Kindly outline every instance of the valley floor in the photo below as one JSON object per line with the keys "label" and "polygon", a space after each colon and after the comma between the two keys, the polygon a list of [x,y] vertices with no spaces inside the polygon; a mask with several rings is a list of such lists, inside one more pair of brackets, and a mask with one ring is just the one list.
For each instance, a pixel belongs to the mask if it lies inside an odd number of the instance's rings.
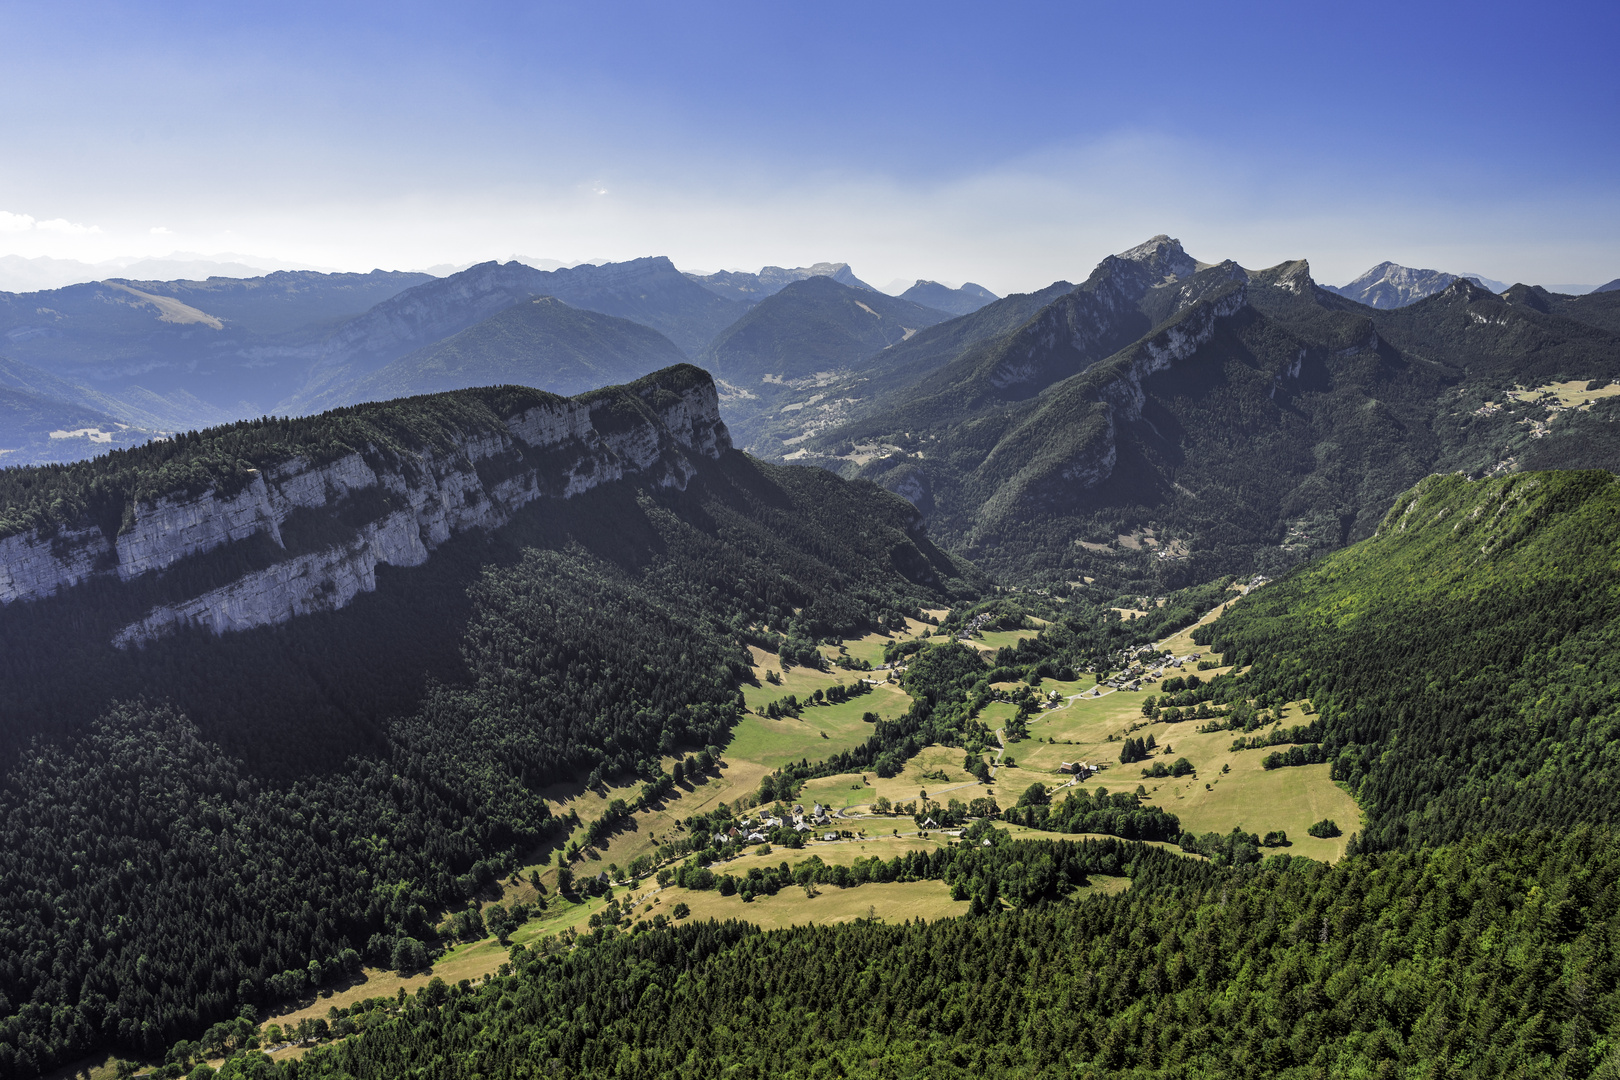
{"label": "valley floor", "polygon": [[[1061,801],[1064,789],[1083,783],[1058,769],[1062,762],[1086,761],[1102,769],[1084,784],[1128,791],[1144,784],[1148,801],[1176,815],[1188,832],[1285,831],[1291,843],[1281,851],[1328,861],[1340,859],[1360,812],[1349,795],[1329,779],[1326,765],[1263,770],[1260,760],[1272,750],[1231,751],[1233,732],[1197,733],[1195,722],[1146,724],[1141,706],[1152,685],[1135,692],[1099,687],[1093,675],[1069,682],[1043,680],[1040,690],[1060,692],[1062,704],[1029,718],[1029,739],[1004,744],[988,785],[965,770],[960,747],[928,746],[891,779],[867,770],[806,781],[797,801],[821,803],[836,815],[829,830],[850,833],[849,839],[809,842],[802,848],[756,849],[716,865],[717,872],[742,876],[753,866],[797,865],[811,859],[842,865],[874,856],[886,859],[956,841],[942,829],[920,830],[909,815],[878,815],[873,808],[880,796],[893,803],[990,797],[1009,808],[1029,785],[1042,783]],[[749,712],[734,731],[720,767],[700,784],[686,784],[574,863],[576,877],[622,867],[683,835],[680,821],[754,794],[764,776],[793,761],[818,760],[859,745],[870,736],[869,712],[888,720],[905,714],[912,700],[878,665],[894,636],[874,634],[823,649],[830,661],[842,655],[874,665],[870,672],[783,667],[776,655],[751,649],[756,685],[743,687]],[[789,888],[745,902],[741,896],[658,885],[649,877],[596,898],[566,899],[556,894],[558,853],[569,838],[558,836],[514,876],[481,899],[507,904],[540,900],[529,875],[539,873],[548,907],[510,935],[511,944],[543,949],[559,947],[563,934],[587,931],[591,917],[615,902],[631,919],[673,918],[676,904],[686,904],[688,919],[740,919],[767,928],[867,920],[929,920],[959,916],[969,908],[940,880]],[[454,945],[427,970],[408,974],[368,968],[358,981],[273,1011],[261,1021],[288,1026],[361,1000],[415,992],[435,977],[453,983],[496,975],[510,950],[491,938]],[[1119,750],[1126,733],[1152,731],[1160,742],[1153,759],[1189,758],[1198,772],[1179,779],[1143,780],[1139,764],[1120,765]],[[614,798],[633,798],[639,784],[593,792],[563,784],[548,792],[555,813],[578,813],[577,841]],[[869,678],[873,690],[842,703],[807,707],[800,718],[767,719],[764,706],[791,693],[806,702],[815,690]],[[979,717],[1002,737],[1013,706],[997,702],[986,707]],[[986,651],[1015,644],[1029,631],[986,633],[973,643]],[[1321,840],[1307,835],[1307,825],[1326,817],[1344,824],[1345,836]],[[1196,651],[1190,627],[1156,644],[1182,657]],[[82,1065],[59,1074],[61,1080],[105,1080],[112,1067]],[[1076,895],[1127,889],[1128,879],[1098,876]],[[1085,839],[1013,825],[1005,826],[1016,838]],[[913,620],[900,639],[931,635],[936,627]],[[1277,723],[1300,723],[1301,702],[1280,709]],[[301,1056],[308,1047],[284,1045],[270,1051],[277,1058]]]}

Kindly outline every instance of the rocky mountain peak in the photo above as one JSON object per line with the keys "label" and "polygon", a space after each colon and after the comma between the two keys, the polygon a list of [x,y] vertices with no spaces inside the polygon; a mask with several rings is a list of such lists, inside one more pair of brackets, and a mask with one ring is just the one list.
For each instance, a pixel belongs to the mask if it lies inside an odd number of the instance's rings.
{"label": "rocky mountain peak", "polygon": [[1159,234],[1142,243],[1119,254],[1116,258],[1138,264],[1156,274],[1162,281],[1186,276],[1196,271],[1196,261],[1184,251],[1180,241],[1163,234]]}
{"label": "rocky mountain peak", "polygon": [[[1326,286],[1333,292],[1369,306],[1385,309],[1401,307],[1446,290],[1455,282],[1467,278],[1438,270],[1410,268],[1390,261],[1383,261],[1343,287]],[[1477,281],[1471,282],[1475,289],[1487,292]]]}
{"label": "rocky mountain peak", "polygon": [[1307,295],[1317,285],[1311,275],[1309,263],[1304,258],[1285,262],[1255,273],[1252,278],[1259,283],[1301,295]]}
{"label": "rocky mountain peak", "polygon": [[1549,301],[1552,294],[1542,287],[1517,283],[1502,293],[1503,298],[1510,303],[1523,307],[1528,307],[1543,313],[1550,313],[1552,309]]}
{"label": "rocky mountain peak", "polygon": [[1160,234],[1120,254],[1107,256],[1097,267],[1078,291],[1086,291],[1106,300],[1111,305],[1134,305],[1153,288],[1194,275],[1197,271],[1197,262],[1182,249],[1179,241]]}
{"label": "rocky mountain peak", "polygon": [[1443,295],[1460,299],[1470,302],[1479,299],[1487,298],[1496,299],[1496,295],[1468,278],[1459,277],[1449,284],[1443,291]]}

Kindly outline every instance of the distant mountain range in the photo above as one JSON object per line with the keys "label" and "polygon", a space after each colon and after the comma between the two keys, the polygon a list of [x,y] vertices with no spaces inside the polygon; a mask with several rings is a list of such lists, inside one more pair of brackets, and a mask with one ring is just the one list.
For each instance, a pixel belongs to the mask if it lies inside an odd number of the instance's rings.
{"label": "distant mountain range", "polygon": [[998,299],[997,295],[982,287],[971,282],[954,289],[933,281],[919,280],[900,295],[904,299],[956,315],[969,314]]}
{"label": "distant mountain range", "polygon": [[764,266],[757,274],[735,271],[723,271],[707,275],[687,274],[688,277],[716,295],[748,305],[756,304],[793,283],[817,277],[826,278],[852,288],[876,292],[874,288],[856,277],[847,263],[821,262],[810,266],[789,269],[775,266]]}
{"label": "distant mountain range", "polygon": [[373,401],[491,385],[522,385],[571,396],[599,386],[630,382],[659,369],[681,363],[686,358],[672,342],[657,331],[625,319],[575,308],[547,295],[522,302],[452,336],[404,356],[346,388],[345,395],[357,401]]}
{"label": "distant mountain range", "polygon": [[[123,424],[150,432],[196,428],[265,413],[308,377],[309,356],[332,327],[431,277],[415,273],[327,274],[309,271],[281,271],[259,278],[164,282],[112,280],[32,293],[0,293],[0,353],[22,386],[62,404],[94,409]],[[33,427],[0,429],[0,449],[22,454],[23,444],[39,445]],[[88,452],[100,444],[71,443]]]}
{"label": "distant mountain range", "polygon": [[699,357],[699,363],[729,382],[751,386],[768,377],[780,380],[800,379],[845,368],[868,356],[903,342],[918,331],[951,318],[944,312],[862,287],[849,287],[832,276],[816,275],[787,285],[763,300],[723,331]]}
{"label": "distant mountain range", "polygon": [[422,282],[334,329],[312,352],[308,380],[283,403],[290,412],[305,413],[355,401],[357,380],[407,354],[456,334],[508,308],[538,296],[552,296],[574,307],[626,319],[656,330],[675,343],[685,357],[699,351],[746,309],[742,305],[719,297],[681,274],[666,257],[651,257],[618,264],[584,265],[544,272],[517,262],[481,264],[451,276]]}
{"label": "distant mountain range", "polygon": [[[1268,332],[1303,343],[1299,347],[1344,350],[1362,339],[1325,320],[1366,319],[1384,345],[1415,366],[1394,391],[1361,390],[1377,411],[1415,400],[1421,415],[1379,435],[1358,429],[1360,443],[1387,443],[1397,431],[1432,429],[1443,410],[1433,387],[1477,378],[1600,377],[1602,345],[1580,344],[1581,333],[1620,334],[1620,290],[1575,296],[1521,284],[1494,298],[1469,278],[1382,264],[1354,283],[1369,304],[1315,284],[1303,262],[1256,273],[1230,263],[1196,263],[1177,243],[1161,236],[1104,261],[1079,288],[1066,283],[1001,299],[973,284],[956,289],[921,280],[896,298],[859,280],[845,262],[754,273],[682,274],[667,257],[568,266],[544,260],[487,262],[438,278],[426,273],[329,274],[286,270],[253,278],[157,281],[132,276],[30,294],[0,294],[0,387],[9,392],[6,424],[0,425],[0,461],[63,461],[155,435],[265,414],[305,414],[365,400],[492,384],[522,383],[562,393],[630,379],[690,356],[716,375],[728,423],[739,446],[766,458],[814,461],[850,474],[869,476],[941,516],[938,527],[973,551],[978,536],[1000,535],[1039,501],[1081,515],[1065,525],[1088,530],[1086,544],[1118,537],[1102,525],[1095,492],[1074,486],[1093,412],[1060,393],[1099,394],[1102,363],[1152,339],[1206,301],[1216,327],[1252,310],[1265,317]],[[1206,434],[1187,427],[1191,412],[1156,425],[1168,455],[1140,477],[1147,486],[1109,497],[1146,510],[1120,522],[1173,518],[1152,509],[1209,451],[1172,465]],[[1250,523],[1231,534],[1226,555],[1202,554],[1224,566],[1248,565],[1264,547],[1297,551],[1299,545],[1265,538],[1275,531],[1280,495],[1231,510]],[[1496,303],[1522,335],[1485,346],[1478,330],[1441,319],[1432,298],[1450,294],[1461,279],[1473,304]],[[1335,496],[1320,486],[1302,504],[1332,501],[1336,518],[1359,522],[1360,509],[1388,496],[1394,483],[1336,482]],[[1530,444],[1507,437],[1542,429],[1523,426],[1498,432],[1490,465],[1546,458],[1559,443],[1556,426]],[[1481,448],[1473,435],[1411,457],[1426,469]],[[1109,444],[1120,461],[1133,460],[1135,424],[1115,417]],[[1341,391],[1332,424],[1319,416],[1312,438],[1333,441],[1354,411]],[[1262,302],[1285,294],[1315,299],[1286,318]],[[1032,566],[1054,564],[1048,542],[1029,538]],[[1069,461],[1067,481],[1054,483],[1042,462]],[[1272,338],[1229,347],[1273,356]],[[1417,376],[1437,363],[1445,370],[1426,383]],[[1232,443],[1263,455],[1262,443]],[[1291,442],[1291,454],[1320,442]]]}
{"label": "distant mountain range", "polygon": [[280,270],[305,270],[318,268],[256,256],[225,253],[206,256],[189,252],[174,252],[162,257],[120,257],[93,263],[43,256],[30,258],[14,255],[0,256],[0,291],[25,292],[53,289],[115,277],[150,279],[205,279],[213,276],[240,278],[257,277]]}
{"label": "distant mountain range", "polygon": [[[1175,241],[1162,236],[1107,260],[1078,289],[1055,288],[1042,307],[992,335],[963,337],[929,358],[929,369],[845,408],[844,422],[805,430],[776,452],[789,460],[817,462],[902,493],[924,511],[934,532],[993,571],[1036,579],[1095,577],[1156,589],[1226,573],[1271,572],[1369,533],[1396,493],[1432,471],[1501,472],[1523,468],[1620,467],[1619,398],[1584,389],[1620,377],[1620,339],[1608,293],[1571,298],[1520,286],[1500,297],[1463,278],[1417,303],[1381,310],[1317,286],[1303,260],[1253,272],[1233,262],[1198,264]],[[1002,301],[927,332],[947,336],[1009,303]],[[1509,397],[1508,390],[1554,385],[1564,398]]]}

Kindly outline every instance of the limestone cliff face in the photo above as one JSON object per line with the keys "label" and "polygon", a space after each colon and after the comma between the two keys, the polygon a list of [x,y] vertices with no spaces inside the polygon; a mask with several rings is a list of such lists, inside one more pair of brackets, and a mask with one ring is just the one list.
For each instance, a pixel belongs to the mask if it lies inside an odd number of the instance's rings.
{"label": "limestone cliff face", "polygon": [[[549,401],[505,417],[505,430],[462,436],[447,450],[425,449],[405,457],[355,453],[318,465],[297,456],[259,471],[241,491],[225,497],[212,489],[194,497],[176,494],[136,506],[133,523],[112,540],[88,522],[42,536],[37,530],[0,541],[0,603],[38,600],[96,576],[130,581],[231,543],[264,534],[286,557],[212,590],[157,606],[115,636],[120,647],[138,644],[186,625],[204,626],[218,633],[278,623],[302,614],[339,608],[375,587],[378,565],[415,566],[427,561],[433,549],[465,530],[499,528],[520,508],[540,499],[569,497],[630,476],[651,485],[683,488],[696,470],[693,457],[717,458],[731,447],[712,381],[676,375],[660,373],[622,390]],[[330,518],[327,529],[360,504],[381,508],[314,550],[290,551],[282,529],[295,513]]]}
{"label": "limestone cliff face", "polygon": [[1130,421],[1140,420],[1146,399],[1141,382],[1150,375],[1169,369],[1175,362],[1186,359],[1214,336],[1217,320],[1235,314],[1246,302],[1247,290],[1241,282],[1219,295],[1199,302],[1186,315],[1139,344],[1114,377],[1099,388],[1100,398],[1112,406],[1115,416]]}
{"label": "limestone cliff face", "polygon": [[1239,280],[1223,291],[1198,302],[1182,317],[1141,342],[1098,375],[1099,382],[1092,388],[1096,402],[1088,412],[1092,421],[1076,433],[1070,453],[1056,470],[1057,485],[1032,485],[1046,501],[1071,498],[1075,492],[1091,490],[1111,478],[1119,460],[1118,437],[1121,425],[1142,421],[1146,395],[1142,384],[1150,375],[1170,369],[1177,362],[1186,360],[1214,337],[1218,320],[1235,314],[1246,302],[1246,285]]}

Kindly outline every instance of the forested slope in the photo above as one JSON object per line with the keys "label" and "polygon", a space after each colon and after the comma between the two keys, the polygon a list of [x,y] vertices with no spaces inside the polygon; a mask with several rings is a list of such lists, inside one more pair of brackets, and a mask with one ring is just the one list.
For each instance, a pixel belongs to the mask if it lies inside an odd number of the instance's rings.
{"label": "forested slope", "polygon": [[1431,477],[1398,499],[1372,539],[1309,564],[1245,599],[1198,635],[1232,662],[1254,665],[1242,682],[1244,697],[1275,701],[1309,698],[1317,709],[1323,755],[1356,795],[1369,820],[1358,844],[1365,850],[1450,841],[1474,832],[1615,822],[1620,815],[1620,480],[1605,472],[1549,472],[1470,482],[1459,476]]}
{"label": "forested slope", "polygon": [[1141,848],[1125,868],[1134,882],[1125,894],[927,924],[860,923],[762,933],[742,924],[705,924],[627,936],[598,934],[577,950],[553,956],[514,952],[516,974],[476,987],[446,988],[360,1014],[364,1035],[309,1054],[298,1077],[670,1077],[1307,1077],[1589,1075],[1610,1048],[1619,969],[1610,938],[1619,930],[1620,849],[1609,835],[1582,828],[1571,834],[1488,838],[1438,850],[1353,858],[1337,866],[1280,856],[1253,868],[1222,870]]}
{"label": "forested slope", "polygon": [[[912,507],[870,484],[845,482],[821,470],[766,466],[733,451],[696,459],[685,489],[627,478],[563,499],[531,503],[500,530],[451,537],[420,567],[379,567],[377,588],[346,607],[224,636],[189,630],[127,651],[111,644],[124,585],[113,578],[0,610],[6,669],[0,704],[10,726],[0,824],[0,1075],[27,1077],[100,1047],[149,1054],[249,1004],[279,999],[357,963],[419,963],[427,913],[493,879],[550,827],[540,788],[554,780],[659,774],[659,755],[721,744],[735,717],[746,627],[769,622],[805,639],[854,632],[946,600],[963,569],[926,541]],[[26,515],[73,517],[63,500],[106,500],[114,532],[134,493],[224,483],[287,452],[351,454],[353,437],[397,446],[498,417],[490,402],[535,391],[507,390],[429,398],[300,421],[235,427],[107,462],[4,475],[14,492],[55,491]]]}

